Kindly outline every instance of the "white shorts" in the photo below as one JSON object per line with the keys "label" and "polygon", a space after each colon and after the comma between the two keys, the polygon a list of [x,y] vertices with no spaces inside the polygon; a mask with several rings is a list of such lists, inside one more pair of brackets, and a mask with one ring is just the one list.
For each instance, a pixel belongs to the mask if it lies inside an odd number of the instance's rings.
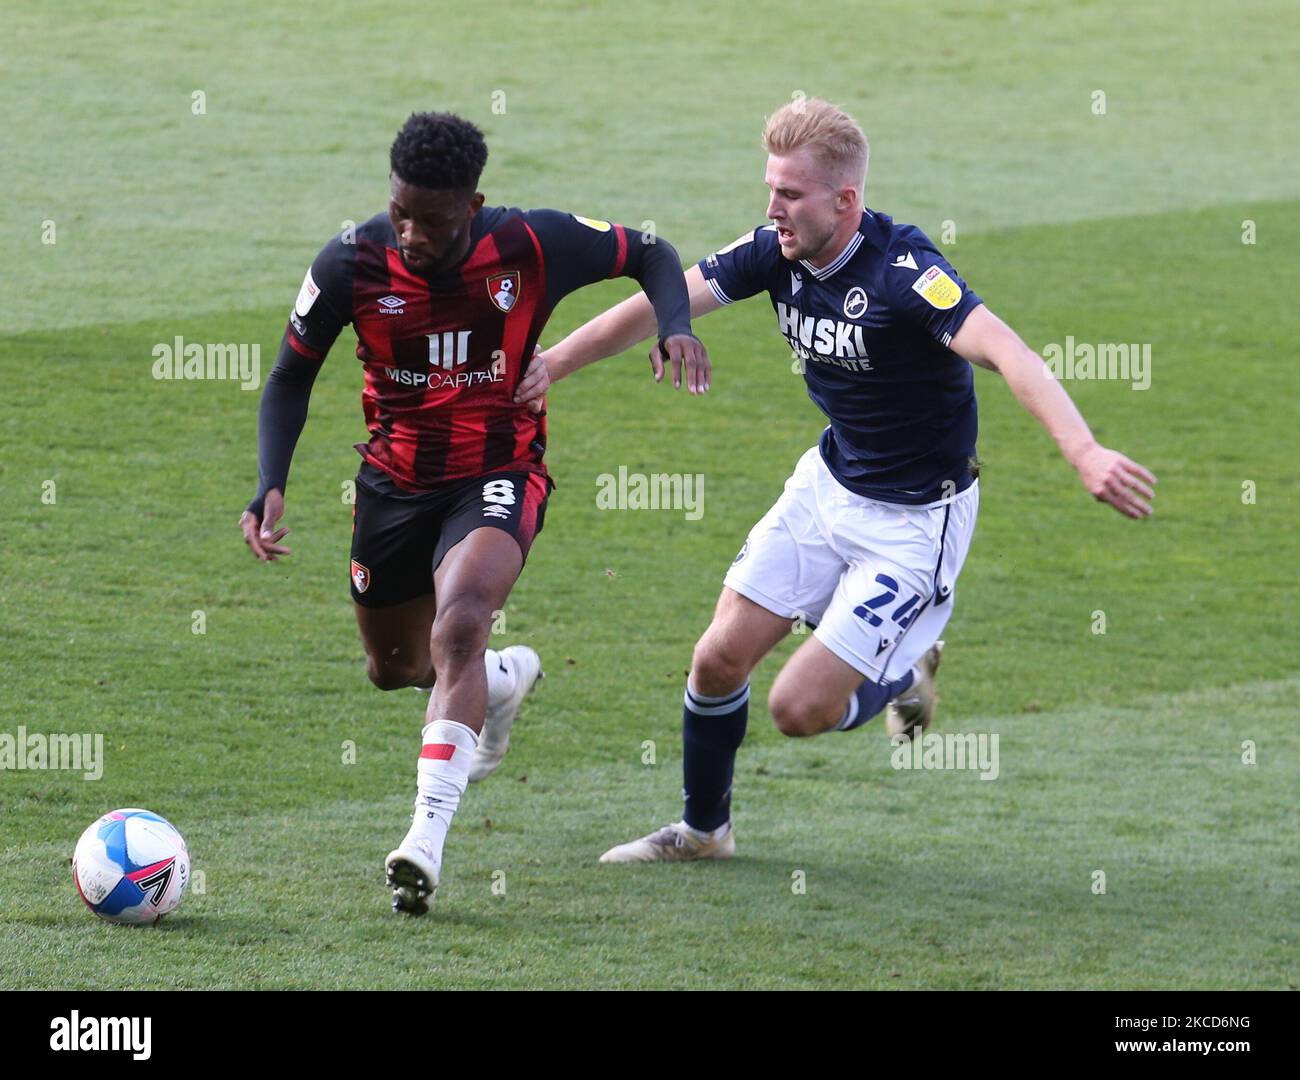
{"label": "white shorts", "polygon": [[868,678],[881,682],[902,677],[941,635],[955,603],[955,585],[974,531],[979,501],[978,480],[950,499],[918,506],[879,502],[851,492],[833,478],[816,445],[802,456],[779,499],[753,529],[725,578],[724,584],[782,618],[803,619],[827,648]]}

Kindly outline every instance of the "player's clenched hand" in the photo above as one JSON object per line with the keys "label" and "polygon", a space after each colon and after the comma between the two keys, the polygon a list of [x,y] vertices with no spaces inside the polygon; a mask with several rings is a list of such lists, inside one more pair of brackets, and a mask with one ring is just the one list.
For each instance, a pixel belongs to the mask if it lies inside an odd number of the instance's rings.
{"label": "player's clenched hand", "polygon": [[544,396],[549,386],[550,380],[548,368],[542,357],[540,346],[535,346],[534,354],[514,395],[515,404],[525,404],[533,414],[540,413],[544,405]]}
{"label": "player's clenched hand", "polygon": [[1094,445],[1081,455],[1076,467],[1087,490],[1098,500],[1108,503],[1120,512],[1133,519],[1144,518],[1152,513],[1150,502],[1155,494],[1156,477],[1146,468],[1117,452],[1100,445]]}
{"label": "player's clenched hand", "polygon": [[275,529],[275,524],[283,516],[284,506],[283,496],[280,490],[274,488],[266,493],[263,506],[263,514],[260,520],[251,511],[245,510],[239,520],[245,542],[253,553],[262,561],[274,561],[280,556],[286,556],[290,553],[288,548],[280,544],[281,539],[290,531],[287,527]]}
{"label": "player's clenched hand", "polygon": [[672,367],[674,388],[679,389],[682,384],[682,369],[685,365],[687,387],[691,394],[704,393],[710,388],[711,368],[706,347],[700,340],[691,335],[677,334],[661,339],[649,353],[655,382],[661,382],[665,372],[664,359],[668,359]]}

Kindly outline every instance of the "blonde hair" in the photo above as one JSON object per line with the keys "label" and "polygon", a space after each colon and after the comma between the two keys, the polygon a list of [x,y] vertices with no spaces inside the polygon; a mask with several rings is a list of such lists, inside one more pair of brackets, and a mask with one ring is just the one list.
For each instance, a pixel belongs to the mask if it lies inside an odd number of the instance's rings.
{"label": "blonde hair", "polygon": [[852,181],[858,191],[862,192],[869,164],[869,146],[867,138],[856,121],[840,108],[818,98],[799,98],[786,104],[767,119],[763,135],[763,144],[768,153],[782,157],[804,148],[835,177]]}

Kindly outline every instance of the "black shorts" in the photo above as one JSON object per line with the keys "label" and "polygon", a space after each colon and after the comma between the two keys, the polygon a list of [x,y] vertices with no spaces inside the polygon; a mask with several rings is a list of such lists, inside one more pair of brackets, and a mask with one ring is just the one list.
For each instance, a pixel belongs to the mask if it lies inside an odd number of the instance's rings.
{"label": "black shorts", "polygon": [[550,484],[547,476],[523,471],[498,472],[450,482],[433,491],[414,493],[400,488],[385,472],[364,462],[357,476],[350,572],[352,599],[366,607],[391,606],[434,591],[433,574],[448,550],[477,528],[492,527],[512,534],[526,559],[532,540],[542,529]]}

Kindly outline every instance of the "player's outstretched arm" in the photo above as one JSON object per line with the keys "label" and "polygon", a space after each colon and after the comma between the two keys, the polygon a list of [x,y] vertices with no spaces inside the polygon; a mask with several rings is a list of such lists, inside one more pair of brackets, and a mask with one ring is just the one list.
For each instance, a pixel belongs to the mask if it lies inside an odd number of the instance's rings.
{"label": "player's outstretched arm", "polygon": [[[591,320],[543,353],[552,383],[596,361],[619,354],[653,336],[657,328],[657,319],[650,301],[644,292],[640,292]],[[673,372],[673,386],[679,389],[682,383],[682,367],[686,366],[686,382],[690,393],[703,393],[710,388],[711,374],[706,351],[699,362],[692,362],[691,357],[673,356],[671,340],[666,343]],[[721,304],[708,287],[698,267],[692,266],[684,272],[689,295],[691,317],[695,318],[716,310]],[[662,381],[665,368],[657,340],[650,355],[655,382]]]}
{"label": "player's outstretched arm", "polygon": [[302,356],[289,345],[287,331],[275,365],[267,380],[260,400],[258,430],[259,483],[256,494],[238,520],[246,543],[258,560],[268,562],[289,554],[289,549],[280,542],[289,530],[275,527],[285,511],[283,494],[294,449],[306,421],[310,394],[321,361]]}
{"label": "player's outstretched arm", "polygon": [[258,485],[256,493],[238,521],[245,541],[252,553],[262,561],[274,561],[290,551],[279,542],[290,530],[276,527],[284,512],[283,496],[294,449],[306,420],[310,393],[319,369],[343,326],[351,321],[352,263],[357,248],[341,234],[325,245],[309,268],[290,314],[273,369],[268,377],[260,401],[258,427]]}
{"label": "player's outstretched arm", "polygon": [[952,341],[951,348],[968,361],[1001,374],[1021,404],[1046,428],[1091,495],[1129,517],[1137,520],[1150,515],[1156,477],[1142,465],[1096,442],[1081,414],[1050,368],[999,318],[982,305],[970,312]]}

